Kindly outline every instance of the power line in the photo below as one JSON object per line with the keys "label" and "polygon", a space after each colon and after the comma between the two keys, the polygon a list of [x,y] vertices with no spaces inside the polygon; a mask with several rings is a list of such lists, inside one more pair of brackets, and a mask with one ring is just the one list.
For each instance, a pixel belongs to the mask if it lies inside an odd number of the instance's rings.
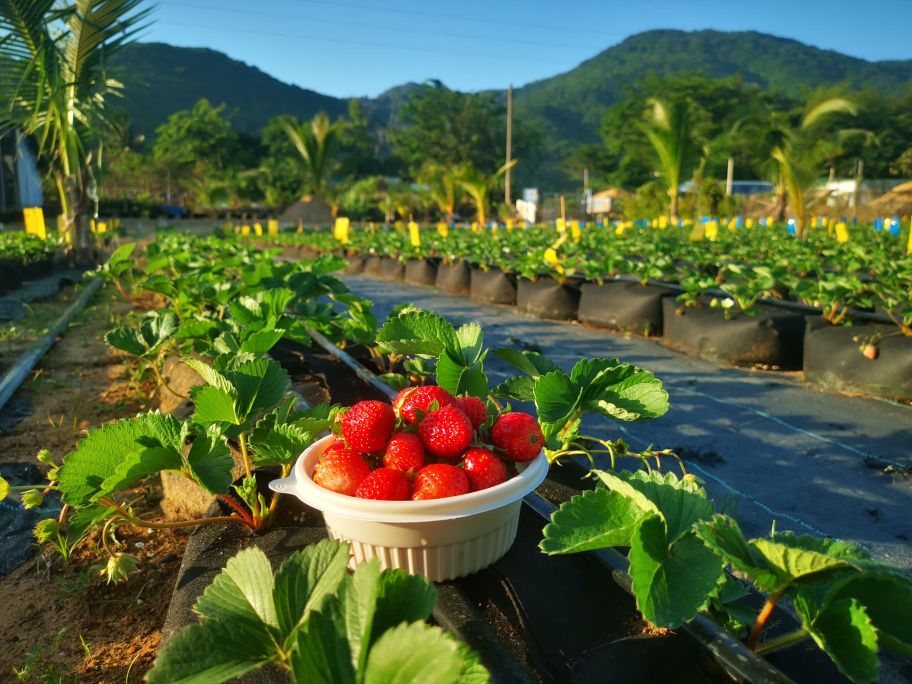
{"label": "power line", "polygon": [[[427,33],[416,29],[372,23],[367,23],[315,17],[301,17],[275,13],[247,10],[238,10],[222,7],[214,7],[191,4],[174,0],[161,0],[160,4],[169,5],[176,7],[196,9],[212,12],[231,14],[239,14],[245,16],[259,16],[269,18],[306,23],[316,23],[374,29],[412,34],[420,34],[427,38]],[[496,41],[500,43],[523,45],[543,46],[543,40],[526,40],[496,36],[484,36],[462,33],[443,32],[435,30],[432,34],[433,37],[440,37],[486,41]],[[579,44],[556,43],[549,40],[546,45],[555,48],[578,50],[582,49]]]}

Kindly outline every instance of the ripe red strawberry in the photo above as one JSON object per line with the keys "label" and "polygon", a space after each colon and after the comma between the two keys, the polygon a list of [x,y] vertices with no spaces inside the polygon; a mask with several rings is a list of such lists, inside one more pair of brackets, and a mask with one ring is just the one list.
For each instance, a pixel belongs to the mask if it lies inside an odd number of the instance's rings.
{"label": "ripe red strawberry", "polygon": [[472,448],[465,452],[463,463],[463,468],[470,484],[471,491],[476,491],[488,488],[505,482],[507,478],[507,472],[504,464],[491,450],[484,448]]}
{"label": "ripe red strawberry", "polygon": [[370,400],[359,402],[351,407],[342,420],[342,434],[348,446],[354,450],[367,453],[380,451],[384,449],[394,429],[396,418],[391,406],[380,401]]}
{"label": "ripe red strawberry", "polygon": [[425,463],[425,449],[419,437],[412,433],[397,433],[390,439],[383,457],[383,465],[388,468],[403,472],[413,474],[422,468]]}
{"label": "ripe red strawberry", "polygon": [[441,459],[449,461],[456,461],[470,445],[473,434],[472,425],[469,419],[461,409],[454,406],[445,406],[429,414],[419,425],[418,432],[420,438],[428,452]]}
{"label": "ripe red strawberry", "polygon": [[378,468],[367,475],[355,491],[355,496],[366,499],[400,501],[409,499],[411,489],[409,480],[404,473],[388,468]]}
{"label": "ripe red strawberry", "polygon": [[358,454],[350,449],[341,449],[325,455],[315,466],[313,477],[315,483],[325,488],[338,493],[353,496],[361,483],[370,473],[370,469],[366,461]]}
{"label": "ripe red strawberry", "polygon": [[338,438],[324,450],[318,460],[322,460],[331,455],[343,451],[350,451],[354,454],[358,453],[348,448],[342,439]]}
{"label": "ripe red strawberry", "polygon": [[485,402],[476,397],[467,396],[459,399],[462,408],[471,422],[474,429],[476,429],[487,421],[487,412]]}
{"label": "ripe red strawberry", "polygon": [[493,444],[506,452],[506,457],[519,462],[531,461],[538,455],[544,444],[544,439],[540,428],[536,419],[528,414],[520,412],[511,412],[500,415],[495,422],[491,430],[491,439]]}
{"label": "ripe red strawberry", "polygon": [[419,421],[414,409],[419,410],[426,414],[430,412],[429,408],[431,403],[436,401],[439,408],[450,405],[458,404],[457,400],[449,393],[436,385],[420,386],[402,389],[393,400],[393,406],[403,422],[413,424]]}
{"label": "ripe red strawberry", "polygon": [[411,500],[422,500],[442,498],[464,494],[470,491],[469,481],[465,473],[460,469],[452,465],[440,463],[427,465],[419,471],[413,483]]}

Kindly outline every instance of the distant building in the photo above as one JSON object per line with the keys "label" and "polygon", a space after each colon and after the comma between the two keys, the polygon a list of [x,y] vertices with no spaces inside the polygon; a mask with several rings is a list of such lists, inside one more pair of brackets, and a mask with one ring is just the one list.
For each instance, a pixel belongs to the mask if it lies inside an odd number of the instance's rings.
{"label": "distant building", "polygon": [[[775,189],[775,184],[766,181],[754,180],[736,180],[732,182],[732,195],[748,195],[772,193]],[[679,185],[679,192],[688,193],[697,191],[693,180],[689,180]]]}
{"label": "distant building", "polygon": [[42,206],[43,200],[41,181],[36,159],[25,137],[17,132],[10,132],[0,138],[0,212],[5,214],[20,211],[24,208]]}

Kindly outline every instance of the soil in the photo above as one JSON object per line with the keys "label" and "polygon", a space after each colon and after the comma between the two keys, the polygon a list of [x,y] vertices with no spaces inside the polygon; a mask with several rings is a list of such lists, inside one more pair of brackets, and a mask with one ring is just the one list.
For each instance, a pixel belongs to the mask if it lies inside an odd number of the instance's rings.
{"label": "soil", "polygon": [[[76,551],[68,565],[57,556],[45,550],[0,581],[0,681],[8,681],[16,667],[23,681],[138,682],[152,665],[189,530],[147,531],[124,526],[116,533],[123,550],[138,556],[142,570],[124,583],[107,585],[95,568],[97,536],[91,536]],[[33,412],[0,436],[0,463],[33,462],[37,449],[48,448],[59,462],[87,429],[117,418],[130,416],[152,407],[152,385],[135,383],[122,357],[106,346],[102,336],[111,326],[112,316],[123,316],[131,307],[117,299],[110,288],[103,288],[46,355],[15,395],[30,402]],[[16,337],[12,358],[79,294],[79,288],[68,288],[49,301],[32,306],[38,315],[0,327],[5,333],[14,324],[24,331]],[[144,493],[146,502],[135,507],[141,517],[160,521],[160,487],[157,482],[136,489],[137,498]]]}

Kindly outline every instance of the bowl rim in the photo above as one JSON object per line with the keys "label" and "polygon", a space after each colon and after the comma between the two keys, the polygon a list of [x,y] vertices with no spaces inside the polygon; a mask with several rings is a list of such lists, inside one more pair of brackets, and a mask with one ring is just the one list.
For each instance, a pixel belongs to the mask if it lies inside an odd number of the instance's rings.
{"label": "bowl rim", "polygon": [[483,513],[505,506],[521,498],[538,487],[547,475],[549,464],[543,451],[531,461],[517,464],[518,474],[505,482],[490,488],[453,497],[418,501],[381,501],[356,498],[325,489],[314,482],[310,474],[318,458],[336,439],[334,435],[327,435],[306,449],[298,458],[289,476],[270,482],[269,486],[274,491],[293,494],[306,504],[327,514],[376,522],[409,523],[431,522],[466,517]]}

